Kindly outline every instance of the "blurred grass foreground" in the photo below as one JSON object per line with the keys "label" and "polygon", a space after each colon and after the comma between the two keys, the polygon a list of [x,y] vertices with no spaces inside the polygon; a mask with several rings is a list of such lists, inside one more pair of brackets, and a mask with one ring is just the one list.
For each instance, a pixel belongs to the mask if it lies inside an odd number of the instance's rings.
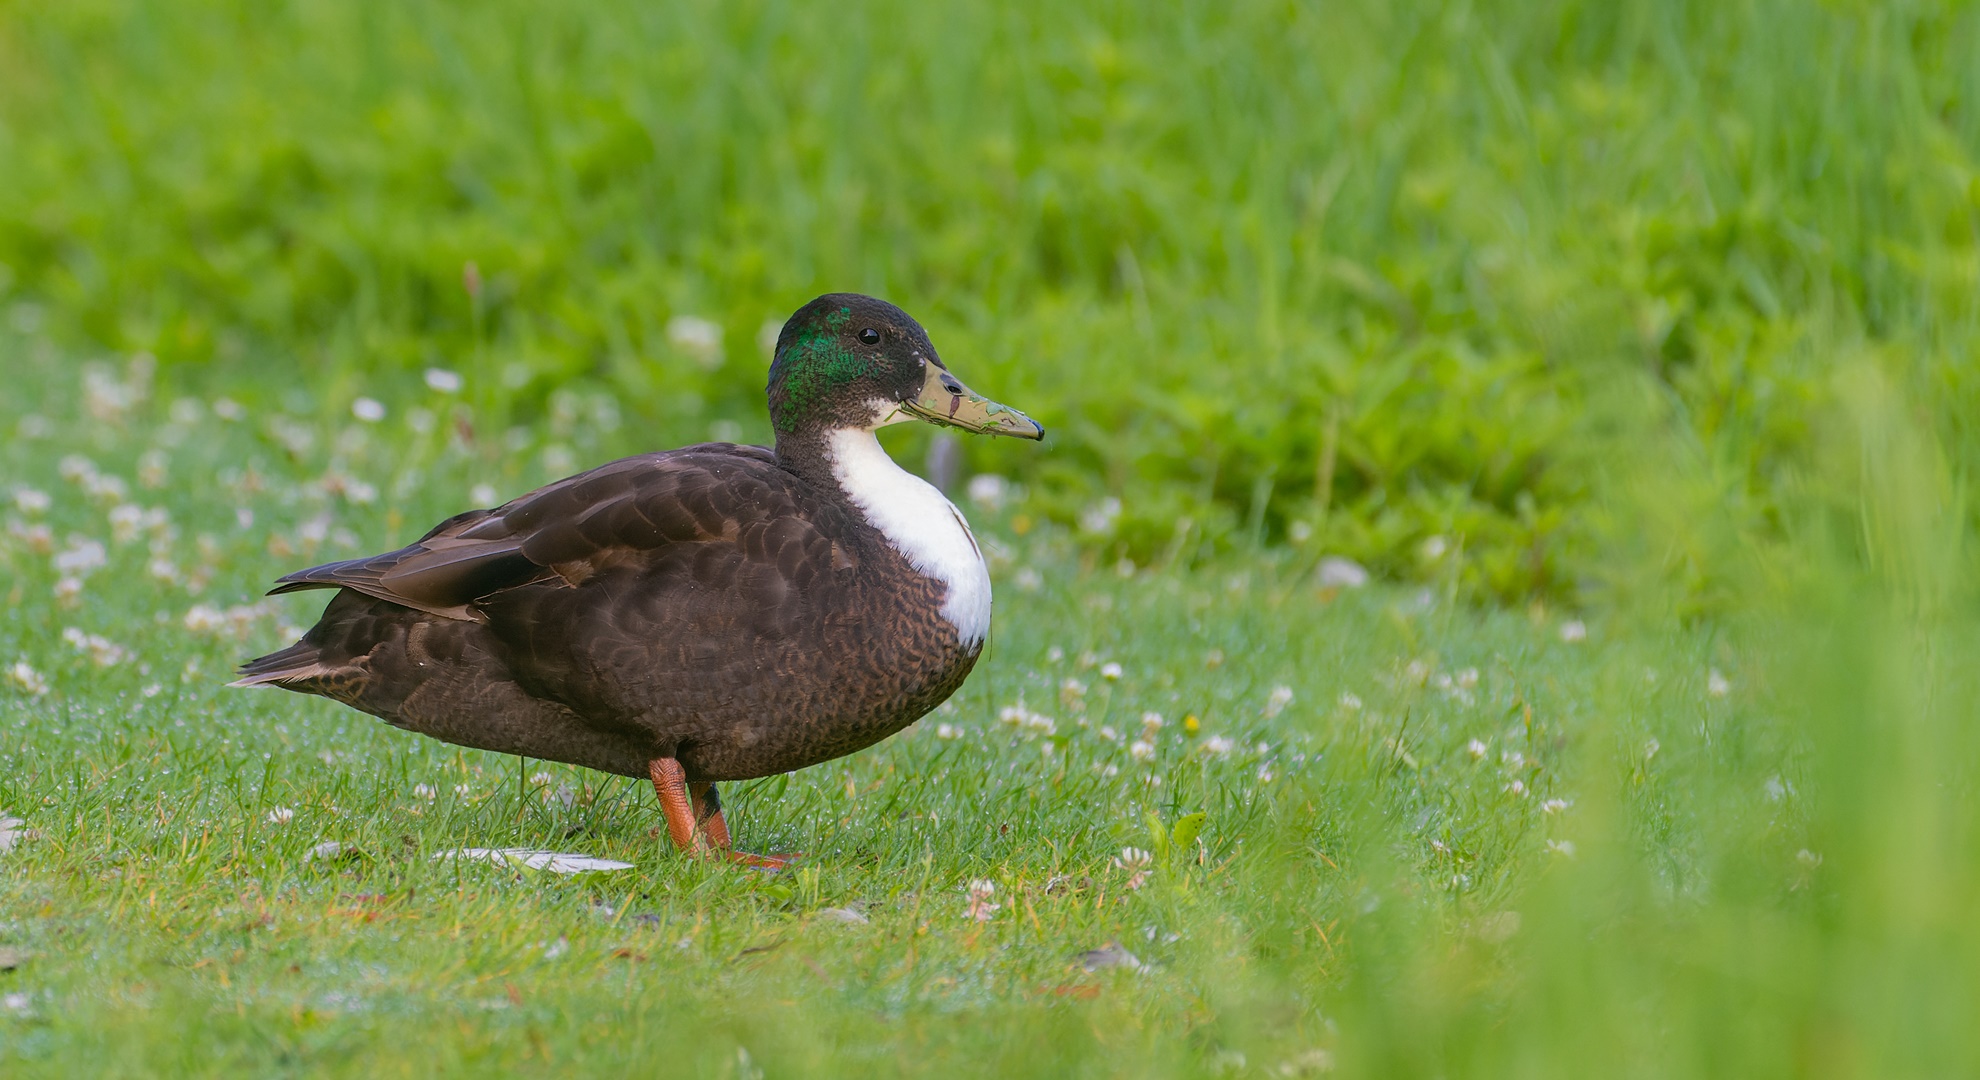
{"label": "blurred grass foreground", "polygon": [[[314,780],[272,698],[221,698],[210,684],[301,606],[218,609],[320,547],[382,549],[467,506],[620,454],[712,438],[761,441],[767,340],[812,295],[870,291],[904,305],[971,385],[1036,415],[1054,437],[1044,452],[902,432],[895,452],[913,463],[961,454],[999,584],[999,644],[932,741],[903,740],[743,804],[813,851],[854,832],[877,844],[787,886],[651,865],[638,897],[464,892],[453,878],[416,879],[522,939],[646,903],[673,963],[738,1001],[668,998],[731,1042],[655,1047],[640,999],[588,1012],[606,976],[540,976],[407,933],[442,974],[394,978],[443,998],[465,964],[520,1026],[421,1059],[445,1066],[623,1064],[611,1034],[730,1075],[762,1075],[736,1039],[799,1069],[820,1046],[915,1041],[925,1058],[1005,1070],[1290,1075],[1951,1076],[1980,1074],[1980,7],[1955,3],[0,3],[0,1059],[47,1067],[91,1044],[6,980],[61,967],[107,1036],[92,1061],[141,1071],[163,1044],[142,1011],[233,1046],[284,1031],[238,1068],[279,1071],[330,1042],[354,1072],[403,1013],[225,998],[244,912],[282,903],[356,904],[426,873],[428,847],[522,824],[452,755],[462,810],[439,797],[412,748],[368,727],[339,727],[326,769],[352,752],[369,774]],[[735,975],[836,893],[911,911],[820,962]],[[418,852],[325,885],[291,808]],[[1160,960],[1118,982],[1057,986],[1048,959],[1111,935]],[[630,855],[642,836],[630,796],[538,810]],[[892,776],[924,828],[832,808]],[[1004,900],[919,924],[930,893],[982,875]],[[154,913],[108,958],[60,935]],[[1340,556],[1373,572],[1365,593],[1315,575]],[[1164,846],[1208,809],[1193,870]],[[215,994],[174,1014],[147,985]],[[326,934],[384,966],[401,947]],[[749,1031],[746,1005],[806,1018]],[[688,946],[729,926],[728,959]]]}

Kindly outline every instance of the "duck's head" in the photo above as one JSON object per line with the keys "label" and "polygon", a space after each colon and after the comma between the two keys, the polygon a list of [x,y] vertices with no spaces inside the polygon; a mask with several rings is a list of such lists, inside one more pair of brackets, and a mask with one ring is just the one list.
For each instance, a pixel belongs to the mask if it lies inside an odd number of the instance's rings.
{"label": "duck's head", "polygon": [[813,300],[794,313],[781,330],[769,376],[768,393],[771,418],[780,437],[811,431],[855,428],[868,430],[914,419],[981,433],[1042,440],[1043,428],[1022,413],[974,393],[948,371],[921,326],[901,309],[883,301],[859,294],[828,294]]}

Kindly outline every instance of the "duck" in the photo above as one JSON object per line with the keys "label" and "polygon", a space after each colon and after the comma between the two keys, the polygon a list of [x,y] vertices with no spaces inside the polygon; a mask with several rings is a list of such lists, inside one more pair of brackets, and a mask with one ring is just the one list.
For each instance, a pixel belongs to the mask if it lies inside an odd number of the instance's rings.
{"label": "duck", "polygon": [[984,651],[992,615],[991,576],[966,518],[936,487],[892,461],[876,432],[912,420],[983,434],[1042,441],[1045,429],[1023,413],[972,392],[947,368],[921,325],[894,304],[865,295],[834,292],[802,305],[781,328],[765,387],[774,446],[703,443],[611,461],[490,508],[457,513],[398,551],[306,568],[278,578],[270,594],[334,589],[320,619],[292,645],[241,664],[233,687],[272,687],[329,698],[409,731],[456,745],[559,762],[652,782],[674,848],[774,870],[800,856],[736,851],[715,785],[785,773],[854,753],[906,728],[954,694]]}

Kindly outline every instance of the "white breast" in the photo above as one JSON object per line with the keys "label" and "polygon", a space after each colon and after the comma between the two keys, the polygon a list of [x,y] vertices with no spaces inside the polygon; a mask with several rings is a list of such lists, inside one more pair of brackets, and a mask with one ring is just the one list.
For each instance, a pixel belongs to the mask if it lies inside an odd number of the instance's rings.
{"label": "white breast", "polygon": [[991,614],[991,583],[982,555],[960,512],[932,485],[899,467],[886,453],[871,430],[844,429],[827,436],[834,475],[849,498],[902,556],[920,572],[940,580],[948,587],[942,615],[954,625],[964,646],[975,647],[987,637]]}

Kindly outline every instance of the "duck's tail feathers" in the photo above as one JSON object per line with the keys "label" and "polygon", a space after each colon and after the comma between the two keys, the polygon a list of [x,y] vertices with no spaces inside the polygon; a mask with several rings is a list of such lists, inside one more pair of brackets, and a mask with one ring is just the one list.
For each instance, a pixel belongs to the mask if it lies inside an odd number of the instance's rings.
{"label": "duck's tail feathers", "polygon": [[280,686],[317,679],[328,673],[318,646],[303,640],[270,654],[247,661],[240,666],[238,673],[241,677],[227,684],[234,687]]}

